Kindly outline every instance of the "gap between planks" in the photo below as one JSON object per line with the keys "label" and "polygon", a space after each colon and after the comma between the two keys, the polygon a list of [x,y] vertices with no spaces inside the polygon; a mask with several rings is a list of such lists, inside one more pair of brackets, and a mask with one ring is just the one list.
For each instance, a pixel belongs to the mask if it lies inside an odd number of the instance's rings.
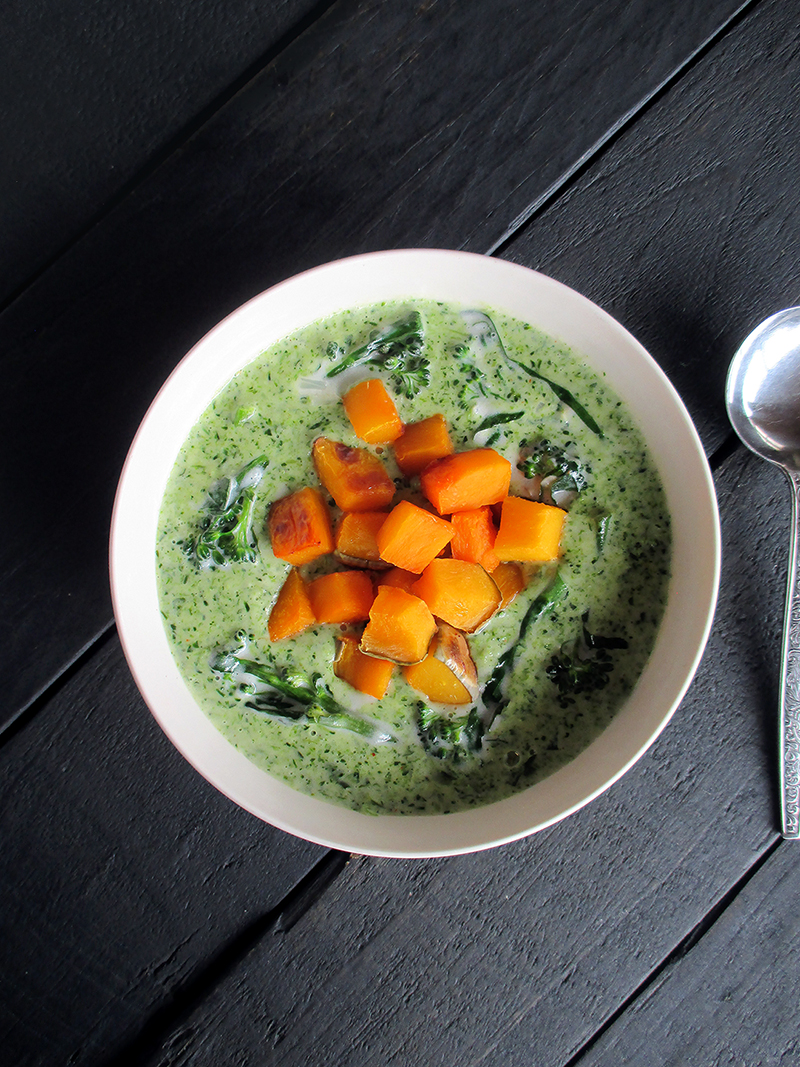
{"label": "gap between planks", "polygon": [[489,249],[486,254],[493,255],[501,253],[523,232],[527,226],[569,190],[575,182],[617,142],[619,138],[641,118],[759,5],[762,0],[744,0],[740,7],[734,12],[683,61],[649,93],[625,113],[553,183],[514,218],[506,230]]}
{"label": "gap between planks", "polygon": [[108,199],[76,233],[0,303],[0,315],[57,262],[108,216],[192,138],[205,124],[281,54],[341,0],[320,0],[317,4],[303,16],[258,59],[252,63],[216,97],[198,112],[184,128],[153,154],[151,158]]}
{"label": "gap between planks", "polygon": [[196,1009],[261,942],[267,934],[286,934],[312,908],[344,870],[350,859],[349,854],[331,849],[276,906],[250,923],[174,991],[165,1002],[144,1022],[137,1035],[106,1061],[109,1067],[141,1067],[157,1055],[169,1038]]}
{"label": "gap between planks", "polygon": [[678,965],[712,928],[752,879],[771,858],[782,844],[786,844],[780,836],[769,844],[737,882],[732,885],[703,918],[647,976],[607,1018],[587,1041],[561,1067],[579,1067],[581,1061],[603,1035],[652,988],[666,972]]}

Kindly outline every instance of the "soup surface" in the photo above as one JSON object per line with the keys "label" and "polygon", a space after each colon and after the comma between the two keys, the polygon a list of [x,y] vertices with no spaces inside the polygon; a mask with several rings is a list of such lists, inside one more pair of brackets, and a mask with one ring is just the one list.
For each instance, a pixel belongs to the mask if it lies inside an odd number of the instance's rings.
{"label": "soup surface", "polygon": [[[660,480],[641,436],[624,406],[581,357],[535,328],[491,309],[465,309],[431,302],[411,301],[345,311],[272,346],[228,383],[200,418],[178,456],[164,496],[156,552],[161,610],[177,663],[197,702],[226,738],[258,765],[298,790],[369,813],[421,814],[451,812],[498,800],[543,778],[577,755],[605,727],[638,679],[652,649],[667,594],[670,553],[669,517]],[[421,502],[418,479],[403,479],[390,446],[367,446],[357,438],[340,400],[360,380],[382,378],[405,424],[442,413],[456,452],[489,446],[512,462],[512,495],[544,500],[566,510],[558,562],[523,565],[526,588],[467,639],[482,691],[469,706],[434,705],[409,685],[398,668],[383,699],[365,696],[334,675],[333,662],[342,627],[317,623],[291,639],[270,642],[267,620],[290,566],[273,554],[266,522],[271,503],[306,486],[319,487],[311,446],[321,436],[376,453],[398,486],[396,498]],[[198,551],[213,516],[232,504],[231,479],[262,456],[242,480],[253,531],[239,561]],[[334,556],[328,554],[300,568],[305,579],[344,567]],[[310,692],[318,676],[325,707],[291,700],[292,685]],[[379,341],[409,322],[416,325],[409,349]],[[288,698],[264,678],[286,682]],[[379,342],[365,359],[364,346],[376,336]],[[255,674],[240,663],[261,665]]]}

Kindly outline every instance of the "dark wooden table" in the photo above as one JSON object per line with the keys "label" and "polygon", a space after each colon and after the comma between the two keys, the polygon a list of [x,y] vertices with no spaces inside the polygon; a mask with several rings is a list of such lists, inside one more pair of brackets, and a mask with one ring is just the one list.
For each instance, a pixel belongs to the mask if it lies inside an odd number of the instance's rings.
{"label": "dark wooden table", "polygon": [[[173,1064],[390,1065],[793,1065],[799,1063],[800,845],[780,840],[776,827],[776,701],[790,497],[779,473],[737,447],[725,418],[722,383],[735,346],[763,316],[800,301],[800,28],[792,0],[565,0],[541,4],[495,0],[274,0],[129,0],[10,0],[0,41],[0,350],[3,362],[2,734],[0,738],[0,1063],[18,1065]],[[301,269],[359,251],[412,246],[457,247],[523,262],[575,287],[613,314],[647,346],[680,391],[696,423],[716,476],[725,548],[719,610],[703,664],[681,708],[652,750],[606,794],[558,826],[510,846],[462,858],[411,862],[349,857],[292,838],[244,814],[203,781],[164,738],[133,686],[113,625],[106,573],[107,532],[116,480],[136,426],[159,385],[196,338],[243,300]]]}

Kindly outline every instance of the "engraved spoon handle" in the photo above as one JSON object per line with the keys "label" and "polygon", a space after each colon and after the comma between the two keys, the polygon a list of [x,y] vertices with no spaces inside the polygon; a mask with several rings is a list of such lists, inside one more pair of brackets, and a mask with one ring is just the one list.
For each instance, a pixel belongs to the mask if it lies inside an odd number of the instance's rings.
{"label": "engraved spoon handle", "polygon": [[782,834],[785,839],[800,839],[800,583],[797,579],[800,565],[800,473],[786,470],[792,489],[792,503],[789,565],[784,624],[781,675],[781,708],[779,738],[779,762]]}

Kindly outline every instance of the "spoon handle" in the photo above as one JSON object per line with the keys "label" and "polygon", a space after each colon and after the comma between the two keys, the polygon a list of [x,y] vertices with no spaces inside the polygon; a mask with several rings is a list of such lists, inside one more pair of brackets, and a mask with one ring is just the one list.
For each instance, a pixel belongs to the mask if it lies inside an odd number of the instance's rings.
{"label": "spoon handle", "polygon": [[779,738],[779,764],[782,834],[785,839],[800,839],[800,583],[797,579],[800,565],[800,473],[786,471],[792,487],[791,535],[788,579],[784,623],[781,677],[781,698]]}

